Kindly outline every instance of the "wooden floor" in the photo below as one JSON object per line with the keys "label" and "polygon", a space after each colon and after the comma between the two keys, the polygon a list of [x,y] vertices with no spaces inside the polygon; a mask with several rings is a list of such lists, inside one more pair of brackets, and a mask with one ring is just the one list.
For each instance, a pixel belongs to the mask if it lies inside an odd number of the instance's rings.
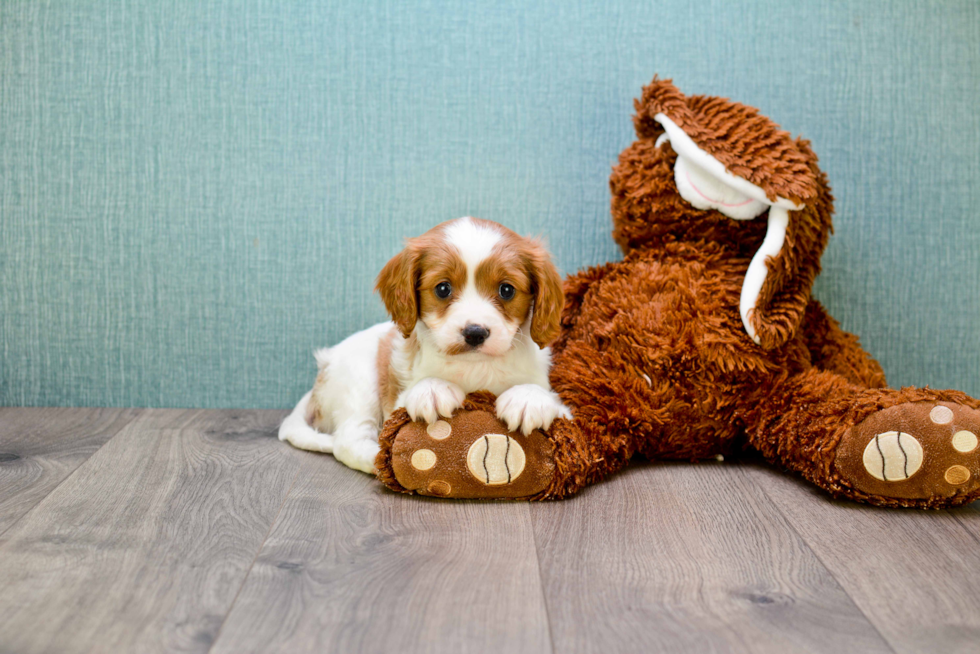
{"label": "wooden floor", "polygon": [[808,486],[759,463],[640,464],[564,503],[443,502],[393,494],[369,476],[340,466],[332,457],[293,450],[274,437],[283,412],[0,408],[0,652],[427,652],[602,652],[980,652],[980,505],[947,512],[880,510],[831,500]]}

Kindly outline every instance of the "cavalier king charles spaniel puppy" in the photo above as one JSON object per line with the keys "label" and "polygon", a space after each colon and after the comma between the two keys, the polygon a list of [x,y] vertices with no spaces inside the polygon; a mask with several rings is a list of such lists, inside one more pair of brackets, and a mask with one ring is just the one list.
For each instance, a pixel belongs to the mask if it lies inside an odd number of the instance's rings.
{"label": "cavalier king charles spaniel puppy", "polygon": [[330,453],[350,468],[373,473],[380,427],[396,408],[404,407],[413,420],[435,421],[451,417],[469,392],[486,389],[497,395],[496,414],[512,430],[528,434],[536,428],[547,429],[556,417],[571,418],[571,414],[549,386],[550,345],[559,335],[563,299],[562,281],[543,246],[491,221],[465,217],[440,224],[419,237],[408,240],[405,248],[387,263],[378,276],[376,287],[392,319],[352,335],[337,345],[314,352],[319,371],[314,385],[280,426],[279,438],[301,449]]}

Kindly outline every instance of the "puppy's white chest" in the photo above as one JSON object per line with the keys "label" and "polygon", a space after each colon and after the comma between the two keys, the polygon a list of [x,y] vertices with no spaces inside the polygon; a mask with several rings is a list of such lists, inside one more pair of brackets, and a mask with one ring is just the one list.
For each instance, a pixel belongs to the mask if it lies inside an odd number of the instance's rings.
{"label": "puppy's white chest", "polygon": [[420,365],[413,371],[417,381],[429,377],[437,377],[456,384],[467,393],[479,390],[489,390],[496,394],[502,392],[514,384],[513,376],[506,366],[495,365],[491,362],[446,360],[442,362],[432,362],[433,365]]}

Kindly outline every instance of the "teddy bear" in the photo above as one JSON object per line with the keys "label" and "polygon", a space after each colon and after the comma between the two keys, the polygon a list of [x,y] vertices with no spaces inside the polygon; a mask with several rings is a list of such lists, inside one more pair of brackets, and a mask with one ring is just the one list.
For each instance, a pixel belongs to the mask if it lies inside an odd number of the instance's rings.
{"label": "teddy bear", "polygon": [[810,295],[832,227],[833,197],[808,140],[793,138],[756,109],[720,97],[683,95],[670,80],[655,77],[634,103],[636,140],[621,153],[610,179],[613,238],[623,251],[623,260],[583,270],[567,278],[561,333],[552,347],[551,385],[574,414],[571,420],[557,419],[547,432],[511,433],[494,415],[492,394],[472,393],[451,419],[429,425],[411,422],[404,410],[396,411],[382,429],[376,467],[378,478],[393,490],[456,498],[556,499],[566,497],[626,466],[631,458],[699,460],[755,449],[778,468],[792,471],[836,497],[888,507],[948,508],[980,498],[980,402],[959,391],[887,387],[881,366]]}

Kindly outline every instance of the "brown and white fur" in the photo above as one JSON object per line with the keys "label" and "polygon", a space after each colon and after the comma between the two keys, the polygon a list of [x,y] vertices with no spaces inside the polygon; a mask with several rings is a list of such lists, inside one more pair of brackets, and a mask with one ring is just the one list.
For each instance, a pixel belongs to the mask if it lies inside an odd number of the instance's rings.
{"label": "brown and white fur", "polygon": [[329,453],[349,467],[372,473],[381,425],[396,408],[404,407],[412,419],[432,423],[460,408],[467,393],[486,389],[497,395],[496,414],[510,428],[528,434],[536,428],[547,429],[556,417],[572,417],[549,384],[550,344],[558,337],[563,300],[562,281],[543,246],[491,221],[465,217],[440,224],[423,235],[409,240],[403,250],[389,261],[378,276],[376,288],[393,320],[356,333],[333,347],[315,352],[319,372],[312,390],[306,394],[280,427],[279,438],[299,448]]}

